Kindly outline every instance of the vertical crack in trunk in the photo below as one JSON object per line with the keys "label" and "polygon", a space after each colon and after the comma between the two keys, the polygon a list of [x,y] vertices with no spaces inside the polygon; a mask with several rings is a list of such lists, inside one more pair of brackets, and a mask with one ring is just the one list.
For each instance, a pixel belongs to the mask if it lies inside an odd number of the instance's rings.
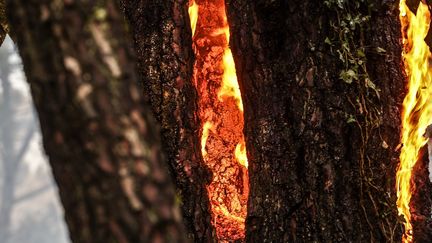
{"label": "vertical crack in trunk", "polygon": [[432,104],[431,100],[432,94],[432,70],[430,67],[431,53],[425,39],[429,30],[430,18],[430,13],[428,7],[425,3],[420,2],[415,14],[410,10],[407,0],[400,0],[400,17],[402,28],[403,43],[404,47],[403,54],[406,74],[408,78],[408,92],[403,102],[402,129],[402,148],[400,158],[400,163],[397,174],[397,203],[399,214],[403,215],[404,219],[405,232],[402,241],[405,242],[413,242],[413,221],[415,221],[415,215],[413,215],[413,208],[409,206],[415,190],[415,185],[414,178],[416,174],[416,165],[417,161],[421,160],[420,151],[427,143],[427,139],[424,134],[428,125],[432,123]]}
{"label": "vertical crack in trunk", "polygon": [[222,242],[227,241],[243,240],[245,235],[245,226],[246,208],[249,189],[246,150],[243,132],[244,121],[243,114],[243,106],[234,63],[231,51],[229,47],[229,29],[225,9],[225,0],[191,0],[189,10],[193,39],[193,47],[196,59],[194,70],[193,82],[198,92],[199,98],[199,115],[202,124],[201,149],[205,164],[211,170],[213,175],[210,183],[207,187],[211,206],[213,224],[216,229],[218,240]]}

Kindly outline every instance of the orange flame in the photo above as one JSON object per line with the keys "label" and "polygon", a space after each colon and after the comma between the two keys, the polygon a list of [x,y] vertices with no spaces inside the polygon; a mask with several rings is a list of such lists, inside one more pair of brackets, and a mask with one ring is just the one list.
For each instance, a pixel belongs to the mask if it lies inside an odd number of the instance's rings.
{"label": "orange flame", "polygon": [[229,40],[230,34],[225,9],[224,0],[189,0],[189,12],[193,37],[193,47],[196,59],[193,80],[198,92],[199,116],[202,122],[201,149],[204,161],[213,174],[212,180],[207,187],[212,213],[212,220],[215,227],[219,242],[230,242],[243,239],[245,234],[244,229],[247,199],[249,191],[246,148],[243,132],[244,121],[243,116],[243,106],[232,53],[229,47]]}
{"label": "orange flame", "polygon": [[429,29],[430,17],[430,13],[427,5],[421,1],[416,14],[412,13],[406,5],[406,0],[400,0],[400,18],[402,26],[402,31],[404,48],[403,55],[405,65],[405,69],[408,79],[408,92],[403,103],[402,126],[402,132],[401,141],[403,145],[400,156],[400,163],[398,168],[396,181],[397,191],[397,205],[399,214],[404,216],[404,220],[405,231],[402,242],[413,242],[410,206],[409,206],[412,194],[411,180],[413,168],[418,159],[420,149],[427,143],[427,139],[423,136],[428,125],[432,123],[432,69],[430,69],[431,53],[428,46],[424,41]]}
{"label": "orange flame", "polygon": [[[221,102],[224,96],[227,97],[232,97],[235,99],[240,110],[243,112],[243,106],[242,102],[241,95],[237,79],[235,65],[231,50],[228,46],[224,51],[223,58],[223,66],[224,70],[222,86],[218,93],[218,97]],[[226,38],[226,42],[229,43],[230,34],[227,20],[228,19],[224,18],[224,23],[225,27],[221,29]]]}
{"label": "orange flame", "polygon": [[243,111],[243,107],[239,86],[237,80],[236,72],[234,64],[234,62],[231,50],[229,48],[225,50],[223,57],[224,70],[223,81],[222,86],[218,94],[219,101],[223,101],[223,97],[232,97],[236,100],[238,108],[242,111]]}

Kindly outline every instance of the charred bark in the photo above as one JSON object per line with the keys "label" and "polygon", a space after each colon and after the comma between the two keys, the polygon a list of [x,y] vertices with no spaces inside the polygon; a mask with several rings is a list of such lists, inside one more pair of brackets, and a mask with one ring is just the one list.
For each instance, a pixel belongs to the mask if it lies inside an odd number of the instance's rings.
{"label": "charred bark", "polygon": [[129,47],[130,43],[122,16],[113,0],[94,1],[9,0],[8,5],[9,20],[16,34],[20,53],[40,120],[44,143],[65,210],[66,219],[73,242],[183,242],[183,230],[172,184],[168,175],[164,158],[160,150],[159,131],[150,108],[144,101],[137,87],[137,76],[134,59]]}
{"label": "charred bark", "polygon": [[[413,236],[415,242],[425,243],[431,241],[432,237],[432,221],[431,217],[432,213],[432,196],[430,192],[432,191],[432,184],[430,178],[430,156],[428,151],[431,142],[429,141],[427,145],[420,151],[420,158],[417,162],[413,169],[412,180],[411,185],[413,189],[413,192],[410,204],[410,210],[412,214]],[[426,131],[429,133],[432,131]],[[429,136],[432,134],[428,134]]]}
{"label": "charred bark", "polygon": [[214,230],[210,222],[210,215],[209,202],[205,185],[208,184],[211,176],[204,166],[200,149],[200,123],[198,115],[197,98],[196,90],[192,83],[192,71],[194,60],[193,56],[190,23],[187,10],[188,6],[188,0],[158,0],[149,2],[140,0],[122,0],[123,6],[133,33],[135,48],[138,59],[138,67],[141,77],[141,83],[144,89],[144,93],[150,100],[158,121],[162,124],[163,147],[167,153],[173,179],[181,199],[184,222],[187,229],[188,238],[196,242],[212,242],[215,236]]}
{"label": "charred bark", "polygon": [[[404,94],[404,80],[402,69],[398,1],[365,1],[350,3],[342,1],[228,0],[227,9],[231,32],[231,41],[245,112],[245,132],[249,164],[250,190],[246,228],[248,242],[379,242],[400,240],[402,228],[398,219],[395,203],[395,176],[398,159],[400,109]],[[341,23],[348,12],[353,15],[367,16],[362,24],[351,26],[347,20],[348,30],[352,34],[345,46],[339,38],[347,34]],[[347,52],[362,60],[363,70],[350,70],[350,61],[339,55],[338,50]],[[350,78],[346,72],[360,74]]]}

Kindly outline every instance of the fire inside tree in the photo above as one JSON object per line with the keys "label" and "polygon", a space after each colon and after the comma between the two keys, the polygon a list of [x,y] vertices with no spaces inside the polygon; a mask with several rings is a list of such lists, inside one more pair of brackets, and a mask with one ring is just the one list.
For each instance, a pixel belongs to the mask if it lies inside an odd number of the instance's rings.
{"label": "fire inside tree", "polygon": [[245,227],[246,207],[249,189],[246,151],[243,130],[244,123],[242,99],[236,75],[235,67],[231,51],[229,47],[229,29],[225,9],[224,0],[202,0],[196,2],[192,0],[190,4],[189,11],[193,36],[193,47],[196,59],[194,67],[194,83],[199,95],[199,116],[202,124],[201,149],[204,161],[213,174],[211,183],[207,186],[212,212],[212,219],[219,241],[231,241],[243,239],[245,235]]}
{"label": "fire inside tree", "polygon": [[[392,192],[395,161],[400,126],[398,108],[401,102],[403,79],[401,74],[398,17],[393,1],[320,1],[310,0],[276,1],[227,0],[232,46],[243,96],[249,171],[239,161],[246,165],[242,132],[242,108],[236,83],[222,79],[234,70],[229,59],[228,30],[222,1],[198,0],[191,4],[191,19],[194,24],[195,78],[190,81],[192,48],[187,16],[187,1],[122,1],[133,32],[138,62],[125,55],[131,43],[124,32],[123,18],[113,6],[116,1],[108,1],[107,10],[93,7],[95,1],[65,1],[55,6],[44,1],[8,0],[12,14],[11,24],[16,32],[29,79],[41,119],[41,124],[45,129],[45,146],[53,158],[52,162],[67,214],[71,236],[84,242],[107,242],[114,238],[126,242],[147,241],[149,232],[157,240],[161,235],[179,242],[183,236],[170,234],[172,226],[182,232],[179,217],[157,217],[170,223],[166,229],[160,222],[147,221],[147,208],[131,211],[126,196],[116,197],[108,195],[123,195],[122,179],[115,170],[110,172],[100,171],[98,162],[105,161],[108,153],[113,168],[123,168],[123,154],[106,145],[100,152],[86,146],[90,142],[96,144],[117,144],[119,140],[118,129],[111,131],[112,121],[122,129],[124,117],[135,117],[141,106],[119,91],[133,87],[129,85],[109,85],[113,79],[105,65],[103,51],[97,55],[88,50],[99,50],[86,27],[89,23],[104,27],[106,21],[117,28],[102,28],[116,55],[109,55],[123,66],[121,80],[139,76],[131,68],[138,66],[144,89],[161,124],[164,145],[181,204],[188,238],[196,242],[215,242],[208,206],[213,209],[213,222],[220,241],[233,241],[244,236],[243,224],[248,187],[247,173],[250,177],[250,191],[248,206],[247,241],[252,242],[389,242],[400,239]],[[156,173],[140,173],[141,160],[132,153],[129,177],[138,183],[133,188],[146,207],[153,194],[159,196],[153,209],[177,213],[171,203],[175,194],[166,179],[156,185],[146,182]],[[102,119],[83,119],[87,107],[75,101],[76,88],[83,77],[74,75],[62,61],[68,53],[73,56],[86,73],[92,73],[95,79],[85,81],[100,88],[86,97],[97,106],[102,117],[109,117],[109,125]],[[358,70],[357,80],[339,80],[339,72]],[[89,131],[85,126],[89,122],[98,122],[102,130]],[[210,181],[202,167],[202,157],[213,176]],[[158,169],[163,162],[156,159],[145,165]],[[55,139],[59,130],[75,139]],[[337,51],[343,51],[350,59],[339,60]],[[106,13],[104,19],[94,18],[96,10]],[[77,215],[76,207],[84,204],[88,209]],[[103,215],[95,214],[93,209],[103,207]],[[69,85],[52,81],[64,80],[66,74]],[[41,19],[40,8],[49,14]],[[106,179],[109,184],[109,194],[103,185]],[[147,136],[143,135],[139,142],[145,144]],[[168,179],[160,169],[156,174]],[[352,60],[356,63],[355,69],[350,69]],[[71,91],[64,98],[65,88]],[[359,23],[347,21],[361,19]],[[149,138],[157,139],[156,133]],[[157,129],[143,129],[153,132]]]}

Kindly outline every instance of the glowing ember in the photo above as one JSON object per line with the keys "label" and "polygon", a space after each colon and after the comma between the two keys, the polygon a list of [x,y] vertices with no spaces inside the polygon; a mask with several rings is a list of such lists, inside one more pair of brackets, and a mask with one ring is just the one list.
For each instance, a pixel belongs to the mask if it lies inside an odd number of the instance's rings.
{"label": "glowing ember", "polygon": [[207,187],[211,205],[213,224],[216,229],[219,242],[230,242],[244,238],[244,227],[247,199],[249,191],[245,140],[243,133],[243,106],[233,58],[229,45],[229,29],[225,11],[225,4],[223,0],[191,0],[189,4],[189,12],[193,36],[196,61],[194,67],[194,83],[199,93],[199,115],[202,122],[201,151],[207,167],[212,171],[213,177],[211,182]]}
{"label": "glowing ember", "polygon": [[408,77],[408,92],[403,102],[402,131],[402,147],[396,181],[397,185],[397,194],[398,198],[397,203],[399,214],[403,215],[405,220],[405,233],[403,237],[403,242],[413,242],[410,207],[409,205],[412,195],[411,180],[412,170],[418,159],[420,149],[427,143],[427,139],[423,136],[428,125],[432,123],[432,69],[430,69],[431,54],[429,48],[424,40],[429,29],[430,15],[427,5],[421,2],[416,14],[412,13],[406,5],[406,0],[400,0],[400,18],[402,26],[402,30],[404,49],[403,54],[405,65],[405,70]]}

